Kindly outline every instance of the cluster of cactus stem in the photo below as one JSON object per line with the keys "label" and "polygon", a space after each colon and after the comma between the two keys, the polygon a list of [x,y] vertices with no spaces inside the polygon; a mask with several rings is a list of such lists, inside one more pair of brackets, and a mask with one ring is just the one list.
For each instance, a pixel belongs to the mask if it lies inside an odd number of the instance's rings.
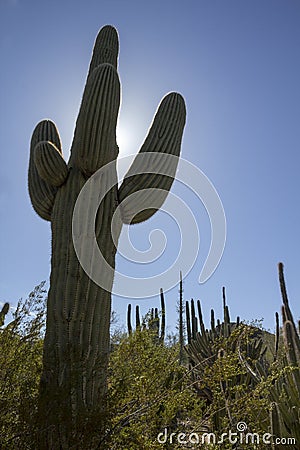
{"label": "cluster of cactus stem", "polygon": [[[279,315],[276,311],[275,319],[276,323],[275,331],[274,360],[276,371],[276,377],[274,378],[268,366],[263,366],[261,361],[257,360],[254,365],[250,365],[246,360],[243,361],[248,372],[255,382],[265,382],[271,377],[271,383],[268,391],[271,403],[270,416],[270,422],[272,435],[276,438],[295,439],[295,442],[290,444],[289,448],[294,449],[298,449],[300,440],[300,339],[300,325],[295,323],[289,304],[283,269],[283,264],[279,263],[278,267],[280,288],[283,303],[282,308],[282,326],[280,330]],[[280,446],[275,444],[273,439],[272,448],[285,448],[285,445]]]}
{"label": "cluster of cactus stem", "polygon": [[215,320],[215,313],[213,309],[211,309],[210,329],[206,328],[204,323],[200,300],[197,300],[197,313],[196,311],[195,302],[192,298],[191,301],[186,301],[185,309],[186,313],[186,324],[188,347],[187,345],[186,350],[193,347],[197,341],[201,340],[203,343],[203,349],[205,352],[209,351],[209,343],[214,341],[220,337],[228,338],[232,332],[240,323],[240,319],[238,316],[235,322],[230,321],[229,307],[226,303],[225,289],[224,286],[222,290],[223,298],[223,323],[219,319]]}
{"label": "cluster of cactus stem", "polygon": [[[111,26],[105,26],[100,31],[96,40],[77,121],[68,163],[63,158],[61,141],[55,124],[49,120],[42,120],[36,127],[31,138],[28,182],[31,201],[34,209],[41,218],[51,222],[52,236],[52,249],[50,287],[47,305],[47,319],[40,393],[40,414],[43,429],[48,430],[40,448],[69,448],[80,420],[100,409],[101,414],[105,409],[107,367],[109,351],[109,333],[111,310],[111,293],[117,245],[122,225],[141,222],[152,216],[159,208],[165,199],[175,177],[178,159],[165,160],[162,155],[171,155],[179,157],[186,114],[184,101],[181,95],[175,92],[170,93],[163,98],[139,154],[150,154],[155,157],[147,160],[147,166],[136,157],[118,189],[116,163],[119,150],[116,139],[116,130],[120,101],[120,84],[117,69],[119,44],[117,31]],[[75,252],[72,233],[73,210],[79,194],[89,178],[108,163],[112,165],[114,185],[106,194],[99,207],[95,222],[95,235],[100,251],[112,269],[112,275],[106,282],[106,288],[99,287],[83,270]],[[95,192],[91,192],[91,198],[87,203],[80,219],[87,224],[90,220],[89,213]],[[113,216],[118,227],[114,238],[110,235]],[[104,190],[106,181],[104,177],[97,189]],[[158,175],[162,164],[168,175]],[[149,207],[145,199],[150,188]],[[104,268],[98,267],[100,275]]]}
{"label": "cluster of cactus stem", "polygon": [[[300,335],[300,325],[295,323],[289,304],[282,263],[279,263],[279,279],[283,303],[282,310],[282,343],[284,351],[283,360],[281,364],[283,368],[281,376],[277,378],[270,391],[272,403],[272,408],[270,414],[272,434],[277,437],[295,438],[296,442],[294,446],[288,447],[298,449],[300,441]],[[277,316],[277,324],[276,328],[277,332],[277,343],[279,340],[279,335],[278,314]],[[273,448],[279,448],[274,446]]]}
{"label": "cluster of cactus stem", "polygon": [[[215,312],[211,308],[210,328],[206,328],[204,323],[200,300],[197,301],[196,306],[193,299],[185,304],[186,316],[187,343],[184,348],[196,391],[199,396],[204,400],[207,406],[211,405],[214,401],[213,394],[210,388],[205,385],[206,370],[213,367],[217,360],[222,358],[228,354],[238,353],[241,365],[247,364],[248,357],[251,360],[260,361],[261,366],[265,367],[267,363],[265,356],[267,348],[264,339],[262,330],[242,323],[238,316],[233,323],[230,318],[229,308],[226,302],[225,288],[223,286],[223,322],[215,318]],[[229,379],[220,380],[220,387],[226,408],[220,407],[211,417],[210,425],[215,430],[219,429],[225,414],[231,422],[232,416],[228,404],[229,397],[233,401],[233,395],[240,395],[239,393],[233,394],[234,388],[237,384],[242,384],[250,388],[254,387],[258,380],[254,380],[252,376],[246,369],[238,374],[240,375],[233,376]]]}
{"label": "cluster of cactus stem", "polygon": [[[140,309],[139,305],[136,305],[135,312],[135,323],[137,331],[142,331],[148,329],[152,331],[156,342],[163,344],[165,337],[165,331],[166,315],[164,295],[163,289],[160,289],[160,293],[161,311],[157,308],[151,308],[148,314],[141,319],[140,314]],[[132,305],[128,303],[127,312],[127,324],[128,334],[131,335],[133,331],[132,323],[131,318],[132,309]]]}

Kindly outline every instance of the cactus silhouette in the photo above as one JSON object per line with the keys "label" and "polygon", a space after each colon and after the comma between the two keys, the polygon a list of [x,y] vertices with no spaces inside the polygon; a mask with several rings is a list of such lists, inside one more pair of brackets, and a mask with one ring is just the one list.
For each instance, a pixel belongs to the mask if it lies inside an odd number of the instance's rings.
{"label": "cactus silhouette", "polygon": [[[216,410],[211,413],[209,419],[211,430],[220,430],[225,416],[231,421],[233,407],[229,405],[234,399],[238,399],[240,394],[234,390],[235,385],[240,385],[249,390],[254,389],[259,379],[253,376],[254,372],[247,361],[254,361],[259,363],[264,371],[268,362],[265,356],[267,349],[264,337],[264,332],[258,328],[240,322],[239,316],[234,323],[230,318],[229,308],[226,302],[225,287],[222,291],[223,297],[223,321],[215,318],[215,312],[211,308],[210,321],[210,330],[205,327],[200,300],[197,300],[198,318],[196,314],[195,301],[186,302],[186,314],[188,342],[185,349],[193,381],[197,394],[209,407],[213,404],[217,405]],[[205,384],[205,379],[208,368],[216,367],[215,363],[225,356],[236,352],[242,365],[246,369],[228,378],[224,377],[220,379],[220,391],[217,396],[209,385]]]}
{"label": "cactus silhouette", "polygon": [[[291,439],[291,443],[290,448],[295,449],[299,448],[300,434],[299,421],[300,423],[300,336],[290,307],[284,275],[284,267],[282,263],[278,263],[278,270],[279,280],[283,304],[282,307],[282,330],[284,354],[283,357],[283,363],[284,369],[281,375],[272,386],[270,390],[270,395],[272,402],[272,408],[270,412],[271,431],[274,436],[283,436]],[[274,443],[271,448],[276,449]],[[278,314],[275,321],[278,323]],[[278,332],[279,335],[279,326],[277,324]],[[293,439],[295,440],[292,446]]]}
{"label": "cactus silhouette", "polygon": [[5,320],[5,316],[6,316],[9,310],[9,303],[6,302],[3,306],[0,312],[0,327],[4,325]]}
{"label": "cactus silhouette", "polygon": [[[161,287],[160,291],[161,313],[161,319],[157,308],[152,308],[146,316],[142,318],[142,321],[141,321],[139,305],[136,305],[135,316],[136,330],[144,330],[148,328],[155,332],[154,335],[155,341],[160,344],[164,344],[165,334],[166,317],[166,313],[164,295],[163,289]],[[128,335],[132,334],[131,312],[132,306],[131,304],[128,304],[127,309],[127,325]]]}
{"label": "cactus silhouette", "polygon": [[[165,199],[174,179],[177,163],[167,162],[167,175],[162,175],[156,172],[158,166],[166,163],[159,159],[160,155],[170,155],[179,156],[186,114],[184,100],[180,94],[173,92],[163,98],[139,154],[151,153],[155,157],[148,161],[151,167],[147,167],[136,157],[118,189],[116,162],[118,154],[118,146],[116,140],[116,129],[120,100],[120,85],[117,69],[119,43],[117,31],[111,26],[105,26],[100,31],[96,39],[73,139],[68,163],[64,162],[59,134],[54,123],[49,120],[43,120],[36,126],[31,139],[28,182],[31,201],[34,209],[40,217],[51,222],[52,238],[51,272],[47,308],[47,319],[40,393],[40,414],[44,429],[49,430],[46,439],[50,448],[67,448],[82,417],[92,414],[100,406],[101,411],[105,410],[106,379],[109,348],[109,329],[111,309],[111,291],[98,286],[83,270],[75,252],[72,237],[72,217],[75,203],[82,188],[92,175],[109,163],[114,163],[114,185],[105,195],[98,209],[95,224],[95,235],[99,249],[114,272],[116,248],[122,224],[139,223],[151,217],[159,208]],[[118,223],[117,233],[113,240],[111,233],[111,225],[114,213]],[[80,218],[84,222],[90,221],[88,203]],[[150,198],[152,207],[147,207],[145,200],[145,189],[151,190]],[[113,275],[106,282],[112,287]]]}

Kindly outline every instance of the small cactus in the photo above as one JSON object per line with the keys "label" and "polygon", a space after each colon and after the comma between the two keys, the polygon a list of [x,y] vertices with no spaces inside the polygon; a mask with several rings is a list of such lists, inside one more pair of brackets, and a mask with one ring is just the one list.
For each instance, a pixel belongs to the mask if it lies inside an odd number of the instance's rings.
{"label": "small cactus", "polygon": [[[163,344],[165,337],[165,318],[166,314],[165,307],[164,294],[162,289],[160,289],[161,310],[159,315],[158,308],[153,308],[152,307],[147,317],[143,318],[142,324],[141,322],[139,305],[136,305],[135,316],[136,330],[143,330],[147,328],[147,324],[150,330],[154,331],[154,336],[157,343]],[[128,335],[132,334],[131,311],[132,305],[128,303],[127,310],[127,323]]]}

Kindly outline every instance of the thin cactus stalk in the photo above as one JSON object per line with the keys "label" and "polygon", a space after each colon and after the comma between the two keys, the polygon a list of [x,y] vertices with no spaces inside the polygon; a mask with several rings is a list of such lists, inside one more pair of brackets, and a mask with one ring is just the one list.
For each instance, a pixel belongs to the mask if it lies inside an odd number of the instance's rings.
{"label": "thin cactus stalk", "polygon": [[140,320],[140,316],[139,305],[136,305],[136,329],[139,330],[140,330],[141,324]]}
{"label": "thin cactus stalk", "polygon": [[131,335],[132,333],[131,315],[131,306],[132,308],[131,304],[128,304],[127,311],[127,324],[128,334]]}
{"label": "thin cactus stalk", "polygon": [[225,287],[222,288],[223,306],[223,312],[224,320],[223,324],[224,328],[224,336],[227,337],[229,336],[230,332],[230,317],[228,305],[226,305],[226,296]]}
{"label": "thin cactus stalk", "polygon": [[211,326],[211,330],[214,334],[215,332],[215,314],[213,309],[211,309],[211,321],[210,319]]}
{"label": "thin cactus stalk", "polygon": [[197,300],[197,308],[198,312],[199,320],[200,331],[202,335],[204,335],[206,330],[205,331],[205,326],[204,324],[200,300]]}
{"label": "thin cactus stalk", "polygon": [[187,336],[188,344],[190,344],[192,339],[192,332],[191,323],[190,312],[189,303],[190,302],[186,301],[186,305],[185,309],[186,313],[186,322]]}
{"label": "thin cactus stalk", "polygon": [[[275,402],[274,403],[273,401],[272,406],[270,413],[270,417],[271,429],[274,435],[274,431],[276,431],[276,436],[280,437],[284,436],[284,426],[282,421],[282,417],[279,409],[279,405]],[[274,443],[272,445],[272,449],[275,449],[277,446],[276,447]]]}
{"label": "thin cactus stalk", "polygon": [[150,323],[153,328],[153,324],[155,319],[154,311],[154,308],[151,308],[150,317]]}
{"label": "thin cactus stalk", "polygon": [[183,299],[183,286],[182,273],[180,270],[179,296],[179,325],[178,323],[179,329],[179,347],[180,345],[179,352],[179,364],[183,364],[184,352],[184,343],[185,345],[184,338],[184,325],[183,316],[184,312]]}
{"label": "thin cactus stalk", "polygon": [[196,333],[198,332],[198,328],[197,319],[195,312],[195,306],[194,301],[195,300],[191,299],[191,317],[192,335],[192,339],[195,339],[196,337]]}
{"label": "thin cactus stalk", "polygon": [[[164,294],[162,289],[160,289],[161,312],[159,312],[158,308],[151,308],[150,312],[146,316],[141,319],[140,313],[140,309],[139,305],[136,305],[135,312],[135,320],[136,330],[144,330],[148,328],[154,332],[154,337],[156,342],[163,344],[165,336],[165,318],[166,314],[165,307]],[[131,304],[128,304],[127,309],[127,324],[128,334],[130,335],[133,331],[131,319]],[[161,319],[159,318],[161,313]]]}
{"label": "thin cactus stalk", "polygon": [[156,342],[159,342],[159,334],[160,320],[158,312],[158,308],[152,308],[151,313],[151,318],[150,327],[154,332],[154,337]]}
{"label": "thin cactus stalk", "polygon": [[160,343],[162,344],[164,343],[165,335],[166,316],[165,304],[164,295],[163,289],[161,287],[160,291],[161,309],[161,326],[160,339]]}
{"label": "thin cactus stalk", "polygon": [[6,302],[3,306],[0,312],[0,327],[4,325],[5,320],[5,316],[8,314],[9,310],[9,303]]}
{"label": "thin cactus stalk", "polygon": [[[120,101],[120,84],[117,69],[119,44],[117,31],[109,25],[100,30],[96,40],[74,134],[70,158],[67,164],[63,159],[61,141],[55,124],[49,120],[44,120],[37,125],[31,138],[28,182],[29,192],[33,208],[41,218],[51,222],[52,236],[52,249],[50,287],[47,306],[47,319],[40,393],[40,407],[41,427],[46,430],[39,448],[68,448],[78,429],[84,432],[87,418],[98,412],[105,414],[106,383],[109,348],[109,333],[111,309],[111,292],[115,262],[116,247],[122,224],[138,223],[151,217],[159,208],[166,197],[175,176],[176,164],[169,164],[168,176],[145,173],[150,171],[136,158],[118,189],[116,163],[118,152],[116,130]],[[112,270],[105,289],[98,286],[83,270],[75,252],[72,236],[73,211],[78,196],[86,182],[96,171],[110,162],[114,168],[113,179],[114,185],[105,196],[98,210],[95,225],[95,234],[100,251]],[[156,164],[163,164],[159,155],[171,154],[179,157],[186,112],[183,98],[177,93],[170,93],[161,102],[140,153],[154,152],[157,156]],[[88,224],[93,197],[91,193],[90,203],[86,204],[81,219]],[[153,207],[145,208],[145,191],[137,192],[144,189],[153,189],[150,196]],[[111,223],[115,213],[117,228],[113,241],[111,234]],[[100,189],[105,189],[105,180],[102,179]]]}

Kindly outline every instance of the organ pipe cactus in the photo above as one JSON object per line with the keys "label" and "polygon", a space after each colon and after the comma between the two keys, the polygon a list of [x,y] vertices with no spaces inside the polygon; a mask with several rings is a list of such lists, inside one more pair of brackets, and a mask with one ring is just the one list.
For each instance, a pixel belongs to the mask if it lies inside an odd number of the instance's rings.
{"label": "organ pipe cactus", "polygon": [[[231,322],[228,305],[226,304],[225,289],[223,287],[223,321],[215,320],[215,314],[213,309],[211,310],[210,329],[205,328],[200,301],[197,301],[198,318],[196,314],[195,301],[186,302],[186,317],[188,344],[184,347],[196,392],[205,402],[208,407],[217,406],[216,410],[211,410],[211,425],[213,430],[220,430],[221,424],[226,415],[232,426],[232,412],[230,402],[238,401],[240,393],[235,391],[235,386],[242,385],[249,390],[256,386],[258,380],[253,379],[253,374],[249,372],[250,366],[247,361],[259,361],[263,369],[267,363],[265,355],[267,348],[265,344],[263,331],[254,327],[241,323],[238,316],[236,322]],[[219,380],[221,396],[214,396],[213,391],[207,381],[207,372],[212,369],[218,373],[218,363],[223,360],[222,365],[226,364],[227,357],[237,359],[237,373],[227,378],[225,370]]]}
{"label": "organ pipe cactus", "polygon": [[[96,171],[111,162],[114,168],[114,186],[108,191],[99,207],[95,222],[95,234],[99,248],[108,264],[114,269],[117,242],[122,225],[141,222],[152,216],[162,204],[173,182],[177,166],[176,157],[168,161],[159,159],[161,155],[179,156],[186,114],[184,101],[181,95],[174,92],[165,96],[160,105],[139,154],[151,153],[157,155],[146,168],[137,156],[118,189],[116,166],[118,147],[116,140],[116,129],[120,100],[120,84],[117,69],[119,43],[117,31],[111,26],[105,26],[100,31],[96,40],[77,121],[68,163],[63,158],[61,141],[55,124],[49,120],[42,120],[36,127],[31,138],[29,169],[29,192],[33,207],[40,217],[51,222],[52,240],[51,274],[47,308],[47,319],[40,393],[40,407],[43,426],[47,431],[45,440],[50,448],[67,448],[75,434],[80,420],[95,412],[99,404],[103,410],[105,402],[107,366],[109,349],[109,330],[111,307],[111,289],[113,282],[113,271],[106,284],[108,288],[104,289],[91,280],[82,268],[75,251],[72,236],[72,219],[75,203],[84,185]],[[157,189],[150,195],[153,207],[146,207],[144,189]],[[115,213],[118,221],[117,232],[113,240],[111,233],[112,219]],[[81,220],[89,222],[89,201],[82,212]],[[167,168],[167,175],[158,175],[157,168],[164,164]]]}
{"label": "organ pipe cactus", "polygon": [[[200,338],[205,340],[208,346],[209,341],[213,341],[220,337],[225,338],[229,337],[232,332],[240,323],[240,319],[238,316],[235,322],[231,322],[228,305],[226,304],[225,287],[222,288],[223,304],[223,320],[222,324],[219,319],[216,326],[215,319],[215,314],[213,309],[211,309],[211,328],[209,332],[206,328],[204,324],[200,300],[197,300],[197,306],[198,318],[196,312],[195,303],[192,298],[190,302],[186,301],[186,316],[187,332],[188,344],[194,345],[192,342]],[[197,329],[200,328],[200,331]]]}
{"label": "organ pipe cactus", "polygon": [[279,263],[279,279],[283,303],[282,310],[282,319],[283,321],[282,330],[284,351],[283,364],[284,369],[281,377],[279,377],[271,388],[270,395],[272,402],[272,408],[270,414],[271,428],[273,436],[295,439],[294,445],[289,446],[294,449],[299,448],[300,436],[300,339],[297,327],[292,314],[289,304],[282,263]]}
{"label": "organ pipe cactus", "polygon": [[[158,308],[152,308],[146,317],[141,322],[139,305],[136,305],[135,316],[136,330],[142,330],[146,329],[146,325],[148,325],[148,328],[154,331],[154,336],[156,341],[162,344],[164,343],[165,335],[165,307],[164,294],[163,289],[160,289],[161,313],[161,317],[160,319]],[[127,323],[128,335],[132,334],[131,311],[132,305],[128,303],[127,310]]]}

